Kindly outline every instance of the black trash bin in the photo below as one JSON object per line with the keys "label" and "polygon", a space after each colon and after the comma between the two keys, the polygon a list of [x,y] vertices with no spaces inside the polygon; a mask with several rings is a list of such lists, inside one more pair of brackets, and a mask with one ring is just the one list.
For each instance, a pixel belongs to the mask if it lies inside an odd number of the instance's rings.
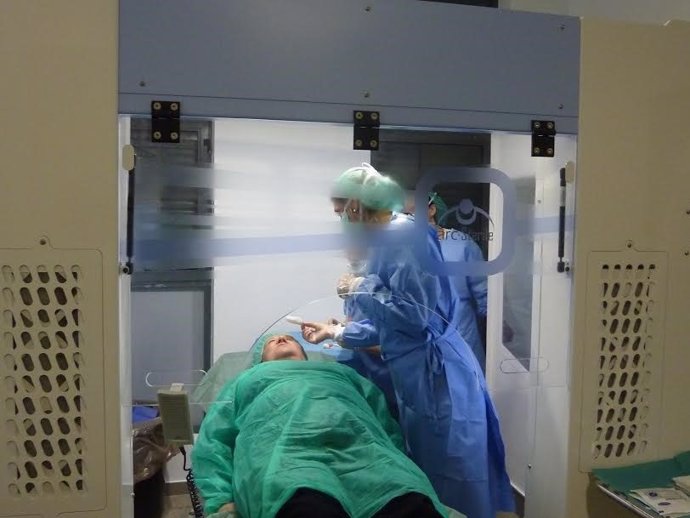
{"label": "black trash bin", "polygon": [[134,487],[134,518],[163,518],[164,509],[165,477],[162,469],[147,479],[136,483]]}
{"label": "black trash bin", "polygon": [[165,442],[162,425],[160,418],[155,418],[134,424],[133,430],[134,482],[134,518],[162,518],[164,510],[165,486],[165,481],[163,469],[165,465],[173,456],[177,454],[178,450]]}

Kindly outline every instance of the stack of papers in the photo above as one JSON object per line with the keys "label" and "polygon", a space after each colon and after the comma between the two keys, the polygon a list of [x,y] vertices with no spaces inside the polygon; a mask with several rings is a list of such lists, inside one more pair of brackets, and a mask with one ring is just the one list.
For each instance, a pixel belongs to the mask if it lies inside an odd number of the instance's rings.
{"label": "stack of papers", "polygon": [[679,490],[670,488],[650,488],[630,491],[632,496],[643,503],[664,518],[678,518],[690,516],[690,496]]}
{"label": "stack of papers", "polygon": [[690,476],[681,476],[673,478],[673,480],[677,488],[680,489],[687,494],[690,495]]}

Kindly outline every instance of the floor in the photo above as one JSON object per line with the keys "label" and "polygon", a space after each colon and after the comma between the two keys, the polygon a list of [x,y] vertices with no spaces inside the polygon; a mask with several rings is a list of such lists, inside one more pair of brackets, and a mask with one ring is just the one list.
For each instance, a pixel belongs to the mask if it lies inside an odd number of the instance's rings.
{"label": "floor", "polygon": [[188,494],[184,493],[184,494],[173,495],[166,497],[166,511],[163,518],[189,518],[194,516],[192,511],[190,499]]}

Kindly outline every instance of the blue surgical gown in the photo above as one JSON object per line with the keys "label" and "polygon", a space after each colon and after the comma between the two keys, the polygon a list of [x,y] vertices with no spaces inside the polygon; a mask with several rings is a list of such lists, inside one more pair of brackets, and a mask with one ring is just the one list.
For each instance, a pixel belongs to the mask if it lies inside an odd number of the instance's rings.
{"label": "blue surgical gown", "polygon": [[[339,360],[339,362],[352,368],[359,374],[375,384],[384,394],[389,411],[394,418],[398,419],[398,411],[396,395],[390,370],[379,354],[363,350],[354,350],[352,357],[346,360]],[[349,328],[351,338],[355,334],[370,336],[375,330],[372,323],[368,320],[351,298],[346,298],[344,305],[344,310],[347,320],[353,323]]]}
{"label": "blue surgical gown", "polygon": [[[459,296],[458,315],[458,331],[468,344],[474,353],[483,369],[485,365],[485,354],[484,341],[480,333],[478,323],[478,316],[486,317],[487,307],[487,278],[482,276],[454,276],[452,279]],[[445,262],[483,262],[484,258],[481,250],[474,240],[466,234],[455,230],[447,231],[445,237],[441,242],[441,247]]]}
{"label": "blue surgical gown", "polygon": [[[505,453],[495,409],[490,399],[481,367],[467,343],[457,332],[459,298],[451,279],[422,269],[410,245],[399,245],[374,247],[367,272],[351,301],[368,320],[346,324],[342,338],[344,345],[351,348],[381,345],[382,358],[390,370],[398,404],[400,422],[410,456],[426,473],[443,503],[473,518],[494,518],[498,511],[513,511],[514,503],[511,485],[505,468]],[[440,243],[433,227],[429,226],[427,240],[429,253],[439,262],[443,260]],[[394,227],[408,228],[414,225],[412,219],[397,215]]]}

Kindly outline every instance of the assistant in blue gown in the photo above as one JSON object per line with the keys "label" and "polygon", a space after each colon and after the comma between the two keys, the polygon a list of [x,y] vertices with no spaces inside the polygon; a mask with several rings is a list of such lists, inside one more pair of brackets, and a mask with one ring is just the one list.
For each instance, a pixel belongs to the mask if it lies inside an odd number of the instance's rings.
{"label": "assistant in blue gown", "polygon": [[[458,330],[469,345],[484,371],[485,365],[485,350],[484,341],[479,330],[478,317],[486,317],[487,291],[487,278],[480,276],[454,276],[452,279],[459,297]],[[444,260],[454,262],[483,262],[484,258],[481,250],[474,240],[468,235],[456,230],[444,231],[444,239],[440,241]]]}
{"label": "assistant in blue gown", "polygon": [[[351,302],[368,320],[347,323],[340,338],[344,346],[350,348],[368,347],[381,344],[381,357],[390,370],[399,410],[399,419],[411,457],[426,472],[443,503],[473,518],[494,518],[498,511],[513,511],[514,501],[511,486],[506,472],[504,447],[495,410],[488,393],[481,367],[467,343],[458,333],[458,295],[449,277],[440,277],[421,268],[410,245],[374,247],[366,274],[351,297]],[[433,258],[442,262],[441,246],[434,227],[428,226],[428,246]],[[389,229],[411,229],[414,224],[411,218],[396,214]]]}
{"label": "assistant in blue gown", "polygon": [[[458,330],[473,351],[481,366],[485,372],[485,344],[479,326],[479,318],[486,318],[487,312],[487,278],[483,276],[470,276],[457,275],[451,277],[459,296]],[[441,245],[444,260],[450,262],[485,262],[484,256],[478,244],[466,233],[453,229],[446,229],[441,226],[448,212],[446,204],[437,193],[431,193],[429,201],[429,222],[436,226]]]}

